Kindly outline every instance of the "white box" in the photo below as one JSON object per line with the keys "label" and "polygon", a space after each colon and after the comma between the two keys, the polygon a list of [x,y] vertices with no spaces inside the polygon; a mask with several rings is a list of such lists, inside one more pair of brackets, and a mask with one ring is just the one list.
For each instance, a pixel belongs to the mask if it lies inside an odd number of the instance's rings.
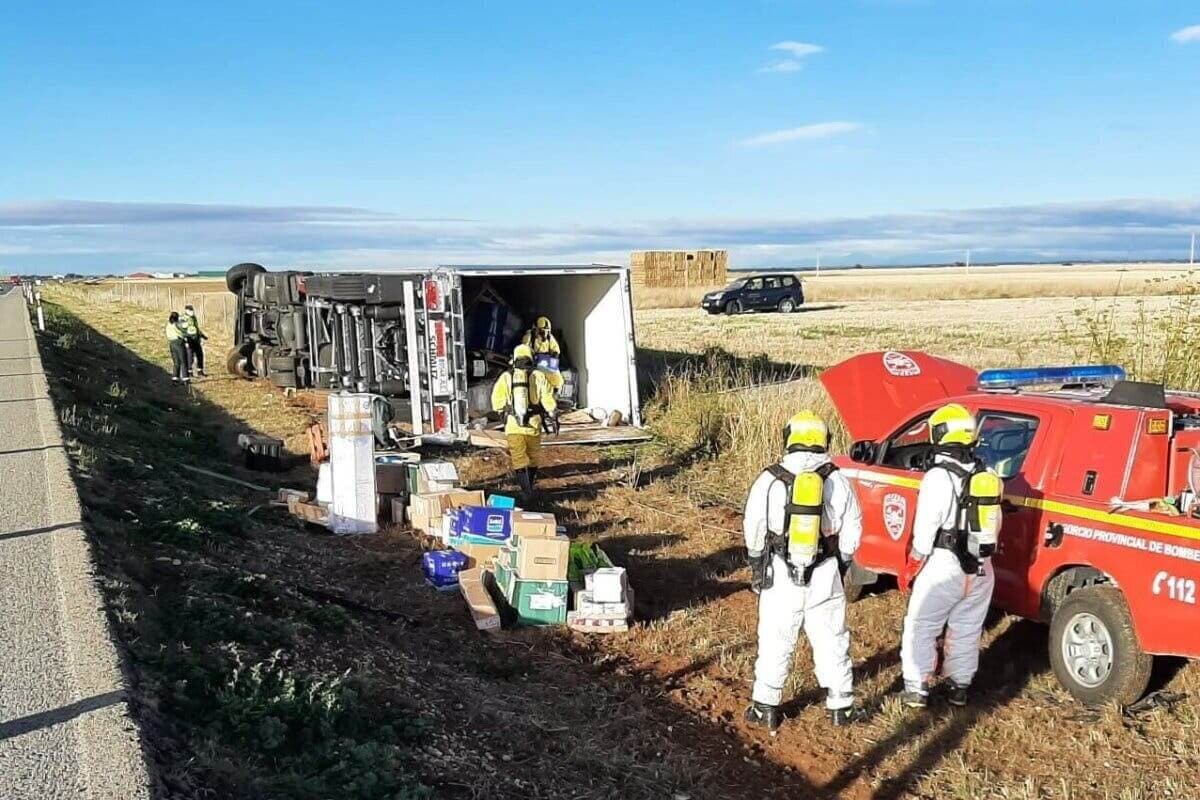
{"label": "white box", "polygon": [[331,464],[328,462],[322,462],[318,468],[318,476],[316,490],[316,498],[318,503],[322,505],[328,505],[332,503],[333,493]]}
{"label": "white box", "polygon": [[600,568],[585,576],[585,587],[591,594],[592,601],[600,603],[619,603],[625,601],[628,585],[626,571],[623,567],[613,567],[609,568]]}
{"label": "white box", "polygon": [[627,592],[626,599],[620,602],[599,602],[595,601],[591,592],[587,590],[576,591],[575,600],[575,611],[579,617],[594,619],[618,619],[623,620],[631,618],[633,614],[632,599],[632,592]]}
{"label": "white box", "polygon": [[332,490],[330,529],[336,534],[374,533],[378,530],[374,450],[374,437],[372,433],[371,394],[329,394],[328,401],[328,417],[330,466]]}

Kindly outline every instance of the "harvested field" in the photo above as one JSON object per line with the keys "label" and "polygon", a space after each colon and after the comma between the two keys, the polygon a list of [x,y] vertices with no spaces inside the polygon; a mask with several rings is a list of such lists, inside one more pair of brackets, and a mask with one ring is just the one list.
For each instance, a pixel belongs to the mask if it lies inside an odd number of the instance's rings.
{"label": "harvested field", "polygon": [[[415,561],[422,545],[401,529],[347,540],[307,531],[265,509],[246,517],[256,500],[172,470],[182,429],[204,431],[205,446],[185,449],[186,458],[227,469],[230,434],[245,428],[295,435],[309,416],[265,387],[224,379],[201,382],[190,396],[163,384],[159,312],[93,303],[84,295],[63,293],[44,346],[58,404],[98,410],[67,427],[114,617],[135,674],[140,709],[152,726],[166,797],[308,797],[272,772],[292,751],[273,751],[226,720],[244,720],[242,701],[201,725],[188,716],[230,680],[228,652],[264,664],[278,648],[289,672],[305,681],[330,680],[349,667],[404,734],[382,742],[362,728],[347,729],[355,747],[386,747],[410,792],[428,786],[440,797],[596,797],[1103,798],[1193,797],[1200,792],[1200,665],[1162,661],[1149,702],[1131,709],[1084,710],[1059,688],[1048,668],[1045,627],[1005,617],[989,619],[975,705],[960,711],[936,703],[928,714],[904,709],[897,703],[899,630],[906,599],[893,590],[871,594],[851,607],[852,655],[868,721],[852,730],[828,727],[806,643],[796,653],[786,725],[773,737],[742,725],[753,660],[755,607],[739,531],[741,496],[757,471],[776,454],[779,417],[802,405],[824,403],[812,372],[861,349],[925,349],[982,367],[1067,361],[1096,352],[1097,320],[1136,343],[1136,331],[1177,319],[1179,301],[1161,297],[1093,301],[1070,298],[829,302],[792,315],[708,316],[696,309],[641,310],[637,322],[653,442],[635,447],[550,449],[546,504],[578,539],[597,541],[632,574],[641,622],[630,634],[597,639],[562,631],[509,631],[491,640],[473,631],[458,596],[439,595],[421,584]],[[503,485],[503,454],[455,452],[465,479],[478,486]],[[197,661],[155,657],[165,626],[185,620],[177,635]],[[216,518],[162,500],[182,496],[221,501]],[[206,608],[214,619],[248,620],[209,635],[192,615]],[[177,534],[184,519],[200,519],[205,530],[196,541]],[[164,403],[151,430],[130,410]],[[750,382],[800,379],[774,388],[729,392]],[[181,664],[199,676],[176,701]],[[285,730],[308,731],[303,711],[284,718]],[[346,797],[391,797],[355,788]]]}

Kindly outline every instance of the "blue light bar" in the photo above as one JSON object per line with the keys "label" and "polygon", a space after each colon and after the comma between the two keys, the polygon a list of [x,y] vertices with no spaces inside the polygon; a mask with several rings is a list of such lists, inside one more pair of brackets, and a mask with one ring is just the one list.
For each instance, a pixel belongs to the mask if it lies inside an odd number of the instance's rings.
{"label": "blue light bar", "polygon": [[1104,385],[1109,385],[1127,378],[1123,368],[1115,365],[1081,365],[1076,366],[996,369],[982,371],[978,377],[978,388],[983,389],[1004,389],[1028,386]]}

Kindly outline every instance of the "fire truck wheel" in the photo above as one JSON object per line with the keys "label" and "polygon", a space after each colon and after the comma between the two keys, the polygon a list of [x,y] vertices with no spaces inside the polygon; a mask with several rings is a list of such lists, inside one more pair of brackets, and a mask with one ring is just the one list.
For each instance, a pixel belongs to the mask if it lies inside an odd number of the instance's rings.
{"label": "fire truck wheel", "polygon": [[240,291],[243,284],[246,279],[251,276],[258,273],[266,272],[266,269],[261,265],[253,263],[242,263],[232,267],[228,270],[226,275],[227,287],[229,291],[236,294]]}
{"label": "fire truck wheel", "polygon": [[1128,607],[1120,590],[1111,586],[1100,585],[1081,588],[1071,592],[1055,612],[1051,622],[1049,649],[1050,662],[1058,680],[1076,699],[1089,707],[1097,707],[1114,701],[1121,705],[1130,705],[1143,695],[1149,682],[1153,659],[1139,647]]}

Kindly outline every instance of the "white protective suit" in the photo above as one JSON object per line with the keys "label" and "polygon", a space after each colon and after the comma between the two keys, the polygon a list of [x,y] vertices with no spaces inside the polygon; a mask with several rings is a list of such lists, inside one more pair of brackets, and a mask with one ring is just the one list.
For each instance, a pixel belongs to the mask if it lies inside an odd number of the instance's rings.
{"label": "white protective suit", "polygon": [[[781,702],[799,632],[803,626],[812,648],[817,682],[828,691],[826,704],[829,709],[848,708],[853,702],[852,664],[849,653],[849,635],[845,622],[846,604],[837,558],[828,558],[813,570],[808,586],[797,586],[789,577],[786,562],[777,554],[773,559],[774,584],[759,597],[758,650],[752,699],[761,704],[778,706]],[[766,471],[753,483],[744,509],[743,532],[751,560],[764,551],[768,532],[783,533],[787,486]],[[839,547],[845,561],[855,554],[861,537],[862,522],[860,506],[847,478],[835,470],[824,482],[821,534],[838,536]],[[793,474],[813,471],[830,460],[825,453],[797,452],[785,455],[780,464]]]}
{"label": "white protective suit", "polygon": [[904,623],[901,648],[902,672],[906,690],[924,693],[936,667],[938,638],[945,628],[942,674],[961,687],[969,686],[977,670],[982,627],[992,596],[995,580],[990,558],[982,560],[982,574],[965,575],[956,555],[948,549],[933,546],[939,530],[953,527],[965,480],[938,465],[949,461],[969,470],[973,465],[938,453],[933,466],[924,476],[919,489],[914,522],[912,551],[914,559],[923,559],[924,563],[914,580]]}

